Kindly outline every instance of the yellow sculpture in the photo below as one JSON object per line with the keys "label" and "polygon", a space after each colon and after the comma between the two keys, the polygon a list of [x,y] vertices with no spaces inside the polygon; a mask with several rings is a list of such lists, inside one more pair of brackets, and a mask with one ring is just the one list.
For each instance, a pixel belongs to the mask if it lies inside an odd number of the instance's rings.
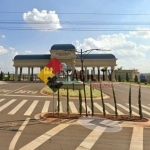
{"label": "yellow sculpture", "polygon": [[46,85],[48,81],[48,77],[52,78],[53,77],[56,75],[53,73],[53,68],[44,67],[38,74],[38,76]]}

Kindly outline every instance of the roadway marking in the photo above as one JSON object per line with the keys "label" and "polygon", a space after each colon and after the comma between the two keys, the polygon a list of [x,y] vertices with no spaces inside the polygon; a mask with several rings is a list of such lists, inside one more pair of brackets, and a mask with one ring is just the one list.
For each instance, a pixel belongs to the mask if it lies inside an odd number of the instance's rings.
{"label": "roadway marking", "polygon": [[144,105],[141,106],[143,107],[150,110],[150,108]]}
{"label": "roadway marking", "polygon": [[137,126],[136,125],[133,129],[131,141],[129,150],[143,150],[143,127]]}
{"label": "roadway marking", "polygon": [[72,113],[78,113],[78,112],[73,102],[69,102],[69,103]]}
{"label": "roadway marking", "polygon": [[49,107],[50,103],[50,101],[45,101],[44,108],[43,106],[42,113],[44,112],[48,112]]}
{"label": "roadway marking", "polygon": [[[150,113],[142,109],[142,112],[150,116]],[[132,107],[138,110],[139,110],[139,108],[135,106],[131,105]],[[126,105],[130,105],[128,104],[126,103]]]}
{"label": "roadway marking", "polygon": [[71,124],[61,124],[57,126],[45,133],[29,143],[20,149],[18,150],[24,150],[33,149],[33,150],[37,148],[41,145],[48,140],[61,131],[70,125]]}
{"label": "roadway marking", "polygon": [[76,149],[77,150],[90,150],[93,146],[95,143],[99,138],[102,134],[106,128],[105,129],[104,127],[102,131],[97,131],[96,127],[97,128],[96,126],[95,130],[92,131],[84,140]]}
{"label": "roadway marking", "polygon": [[25,103],[29,100],[24,100],[18,104],[15,108],[8,113],[10,115],[14,115]]}
{"label": "roadway marking", "polygon": [[[129,108],[127,108],[121,104],[117,104],[117,105],[128,112],[129,112]],[[135,113],[137,112],[132,111],[132,114],[135,115],[139,116],[139,114]]]}
{"label": "roadway marking", "polygon": [[26,118],[26,119],[21,126],[18,131],[13,138],[10,144],[9,149],[10,150],[14,150],[17,142],[22,133],[24,129],[28,123],[30,119],[31,118]]}
{"label": "roadway marking", "polygon": [[[103,109],[99,104],[95,103],[94,102],[94,106],[98,108],[96,109],[99,109],[103,114]],[[106,114],[109,114],[109,112],[105,110]]]}
{"label": "roadway marking", "polygon": [[[87,112],[90,113],[92,112],[90,108],[87,106]],[[82,107],[86,110],[85,106],[85,102],[82,102]]]}
{"label": "roadway marking", "polygon": [[27,90],[21,90],[14,92],[17,93],[25,93],[29,94],[32,93],[30,94],[35,94],[39,91]]}
{"label": "roadway marking", "polygon": [[40,100],[34,100],[34,101],[25,113],[24,115],[29,116],[30,116],[35,108],[39,101]]}
{"label": "roadway marking", "polygon": [[0,99],[0,102],[4,101],[6,99]]}
{"label": "roadway marking", "polygon": [[[138,89],[134,88],[131,89],[133,90],[139,90],[139,89],[139,85],[136,85],[138,86],[134,85],[133,86],[136,86],[138,88]],[[146,88],[142,86],[141,87],[141,92],[150,93],[150,92],[144,91],[143,92],[142,88]],[[121,86],[124,88],[128,88],[129,90],[129,87],[127,87]],[[131,87],[132,85],[131,83]],[[120,85],[119,84],[119,86],[120,86]]]}
{"label": "roadway marking", "polygon": [[21,89],[30,85],[30,84],[27,85],[22,87],[12,91],[7,93],[7,94],[4,95],[7,95],[8,94],[16,91]]}
{"label": "roadway marking", "polygon": [[[115,111],[115,107],[108,103],[105,103],[105,105],[106,105],[110,108]],[[117,109],[118,114],[120,115],[124,115],[124,113],[123,113]]]}
{"label": "roadway marking", "polygon": [[10,95],[0,94],[2,96],[6,96],[10,97],[14,96],[19,97],[17,96],[24,97],[39,97],[48,98],[48,96],[41,96],[29,95]]}
{"label": "roadway marking", "polygon": [[121,92],[125,92],[120,90],[119,90],[115,88],[113,89]]}
{"label": "roadway marking", "polygon": [[12,99],[12,100],[8,102],[2,106],[0,108],[0,112],[6,108],[14,102],[16,101],[16,99]]}

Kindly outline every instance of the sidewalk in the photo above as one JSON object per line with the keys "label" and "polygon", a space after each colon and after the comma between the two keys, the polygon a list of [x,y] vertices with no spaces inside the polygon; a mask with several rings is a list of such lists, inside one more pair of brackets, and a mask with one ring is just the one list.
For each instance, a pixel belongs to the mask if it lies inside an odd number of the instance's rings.
{"label": "sidewalk", "polygon": [[0,84],[8,84],[8,83],[4,81],[0,81]]}

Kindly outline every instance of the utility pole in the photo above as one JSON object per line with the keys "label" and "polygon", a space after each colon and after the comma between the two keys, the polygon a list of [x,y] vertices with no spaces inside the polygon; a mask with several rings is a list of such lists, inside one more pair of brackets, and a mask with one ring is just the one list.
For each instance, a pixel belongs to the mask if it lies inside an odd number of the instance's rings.
{"label": "utility pole", "polygon": [[86,116],[88,116],[87,110],[87,106],[86,93],[85,89],[84,76],[83,63],[84,58],[83,57],[83,53],[81,48],[81,68],[82,74],[83,84],[84,92],[85,104]]}

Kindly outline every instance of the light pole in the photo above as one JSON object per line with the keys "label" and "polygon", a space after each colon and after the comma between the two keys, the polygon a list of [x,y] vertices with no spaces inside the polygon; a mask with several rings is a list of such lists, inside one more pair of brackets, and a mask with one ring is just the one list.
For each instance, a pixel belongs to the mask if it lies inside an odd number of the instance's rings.
{"label": "light pole", "polygon": [[82,75],[81,76],[83,80],[84,94],[85,100],[85,104],[86,116],[88,116],[87,107],[87,102],[86,98],[85,85],[84,79],[83,66],[84,60],[89,53],[94,50],[99,51],[110,51],[112,50],[107,50],[97,49],[93,49],[85,50],[83,53],[82,48],[80,52],[79,51],[75,51],[80,54],[81,54],[81,59],[80,57],[81,61],[81,69]]}

